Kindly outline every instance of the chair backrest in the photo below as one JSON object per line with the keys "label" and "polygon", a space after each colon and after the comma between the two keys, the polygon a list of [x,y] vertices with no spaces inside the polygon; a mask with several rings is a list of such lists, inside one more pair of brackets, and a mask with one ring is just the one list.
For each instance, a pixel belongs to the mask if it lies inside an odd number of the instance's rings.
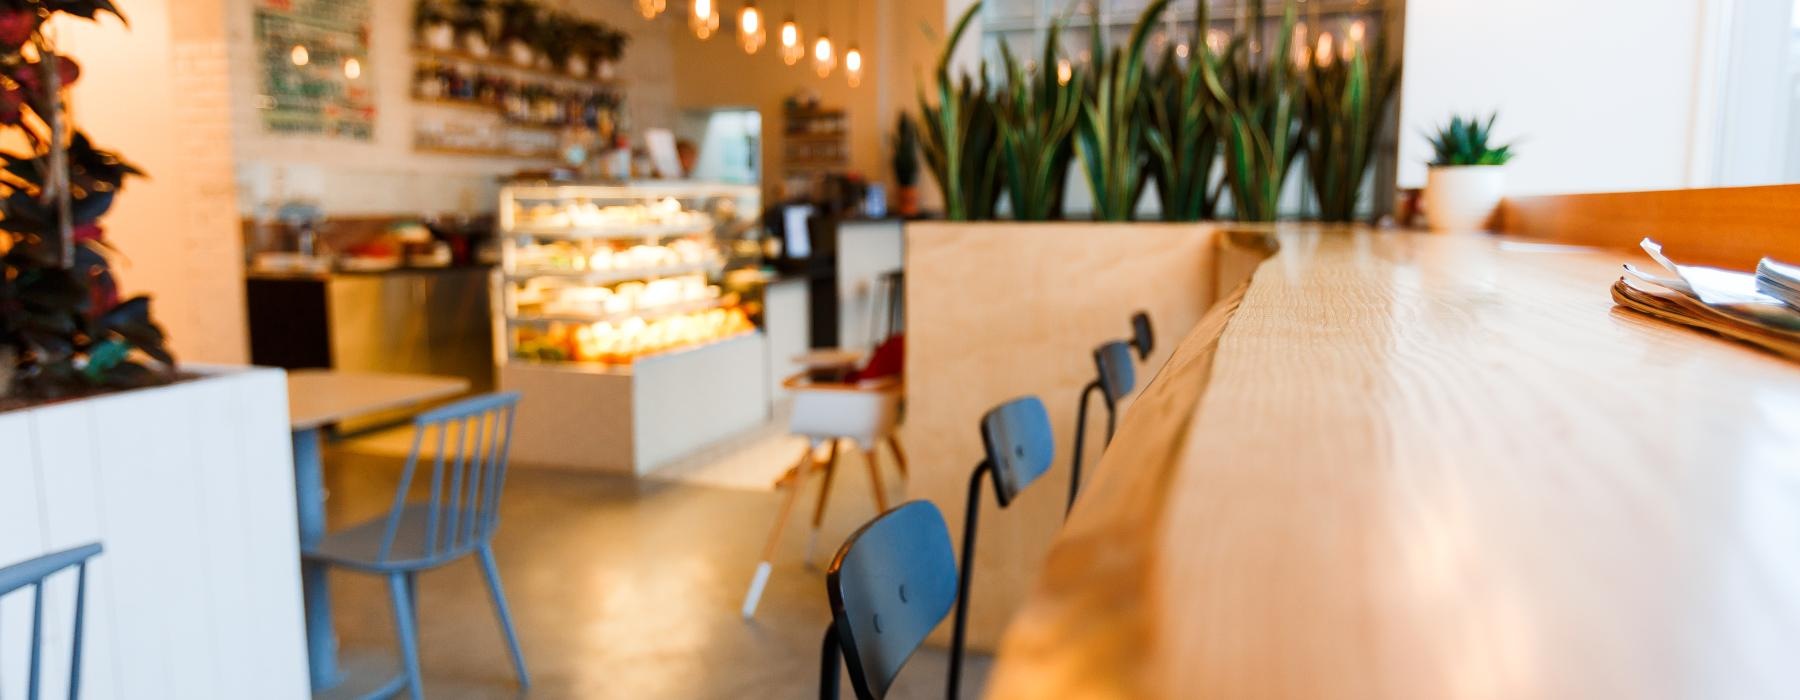
{"label": "chair backrest", "polygon": [[858,698],[877,700],[883,698],[904,664],[950,611],[956,598],[957,572],[951,538],[939,508],[927,501],[912,501],[897,506],[862,527],[847,539],[827,570],[827,587],[837,637]]}
{"label": "chair backrest", "polygon": [[1132,343],[1138,354],[1140,360],[1147,359],[1154,348],[1154,334],[1149,315],[1142,310],[1133,315],[1131,320],[1133,332]]}
{"label": "chair backrest", "polygon": [[1109,406],[1130,393],[1135,387],[1135,374],[1130,345],[1123,341],[1113,341],[1103,344],[1094,350],[1094,360],[1098,371],[1101,390]]}
{"label": "chair backrest", "polygon": [[996,497],[1001,507],[1007,507],[1016,495],[1044,474],[1054,460],[1054,436],[1044,404],[1034,395],[1011,400],[988,411],[981,420],[981,432],[988,462],[991,468]]}
{"label": "chair backrest", "polygon": [[[472,397],[419,414],[414,421],[414,442],[398,488],[377,559],[389,561],[397,540],[417,538],[418,548],[409,547],[404,551],[434,560],[457,557],[489,539],[494,531],[509,461],[510,441],[519,393],[505,392]],[[431,479],[428,499],[422,503],[409,503],[408,496],[425,445],[436,445],[431,457]],[[422,531],[401,531],[407,510],[423,505],[428,511]]]}
{"label": "chair backrest", "polygon": [[69,698],[79,697],[86,570],[88,560],[102,552],[102,545],[94,543],[46,555],[0,569],[0,598],[26,587],[33,589],[30,659],[25,697],[29,700],[38,700],[41,683],[44,582],[52,575],[72,567],[77,570],[69,686]]}

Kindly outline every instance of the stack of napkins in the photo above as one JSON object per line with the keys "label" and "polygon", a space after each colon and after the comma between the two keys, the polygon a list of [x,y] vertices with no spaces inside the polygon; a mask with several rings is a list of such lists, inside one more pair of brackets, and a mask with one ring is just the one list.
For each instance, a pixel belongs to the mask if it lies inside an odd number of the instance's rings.
{"label": "stack of napkins", "polygon": [[1613,299],[1620,305],[1666,321],[1703,329],[1762,347],[1792,359],[1800,360],[1800,268],[1764,258],[1756,275],[1714,268],[1678,265],[1663,255],[1660,245],[1646,238],[1640,246],[1674,278],[1644,272],[1629,264],[1624,266],[1626,273],[1612,288]]}

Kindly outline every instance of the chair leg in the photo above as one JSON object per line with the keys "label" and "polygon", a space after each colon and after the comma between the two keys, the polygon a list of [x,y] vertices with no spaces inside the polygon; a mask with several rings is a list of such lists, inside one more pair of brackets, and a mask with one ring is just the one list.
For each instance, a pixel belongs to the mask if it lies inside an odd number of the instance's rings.
{"label": "chair leg", "polygon": [[394,616],[401,649],[401,659],[407,682],[408,693],[412,700],[422,700],[423,696],[421,675],[418,654],[416,619],[413,613],[413,605],[406,583],[407,574],[396,573],[389,576],[389,585],[394,611]]}
{"label": "chair leg", "polygon": [[809,442],[795,467],[790,473],[788,490],[763,552],[763,558],[759,563],[741,606],[741,614],[746,620],[753,617],[771,572],[771,563],[780,540],[781,533],[794,508],[813,459],[813,445]]}
{"label": "chair leg", "polygon": [[878,465],[877,452],[873,446],[864,451],[871,480],[871,484],[878,509],[878,513],[884,513],[888,510],[885,492]]}
{"label": "chair leg", "polygon": [[886,443],[893,453],[897,463],[899,472],[903,479],[909,478],[908,468],[906,458],[896,435],[889,435],[886,439]]}
{"label": "chair leg", "polygon": [[484,543],[478,550],[478,555],[502,629],[507,641],[511,658],[517,674],[520,687],[529,688],[530,680],[500,579],[497,565],[490,543]]}
{"label": "chair leg", "polygon": [[416,622],[419,618],[418,614],[419,600],[417,589],[418,572],[407,572],[405,575],[405,580],[410,608],[410,612]]}
{"label": "chair leg", "polygon": [[817,542],[830,491],[834,482],[835,471],[839,446],[839,441],[833,439],[814,513],[803,560],[808,567],[812,565]]}

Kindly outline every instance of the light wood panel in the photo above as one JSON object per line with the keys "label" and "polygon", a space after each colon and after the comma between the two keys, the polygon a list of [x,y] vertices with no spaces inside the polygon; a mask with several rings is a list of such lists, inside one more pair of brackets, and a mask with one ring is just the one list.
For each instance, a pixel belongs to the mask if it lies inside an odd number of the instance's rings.
{"label": "light wood panel", "polygon": [[1800,261],[1800,191],[1800,185],[1769,186],[1525,197],[1503,201],[1498,226],[1504,233],[1565,243],[1634,250],[1641,238],[1650,237],[1664,244],[1675,258],[1746,270],[1750,270],[1763,255]]}
{"label": "light wood panel", "polygon": [[[991,490],[984,489],[969,638],[974,649],[992,648],[1040,566],[1063,516],[1077,403],[1081,389],[1096,376],[1091,351],[1103,342],[1129,337],[1132,312],[1147,310],[1161,338],[1158,349],[1138,373],[1142,384],[1160,367],[1179,338],[1196,323],[1214,299],[1217,230],[1207,225],[993,224],[919,223],[906,226],[907,406],[903,437],[913,470],[908,497],[930,499],[942,509],[959,541],[970,473],[983,456],[977,421],[989,408],[1019,395],[1036,394],[1044,401],[1056,434],[1056,465],[1004,512],[995,507]],[[1104,436],[1104,410],[1097,399],[1090,408],[1087,466],[1096,463]]]}
{"label": "light wood panel", "polygon": [[990,698],[1612,698],[1800,696],[1800,561],[1794,533],[1800,532],[1800,365],[1614,308],[1607,292],[1623,255],[1517,246],[1489,236],[1327,231],[1282,227],[1279,252],[1259,268],[1234,311],[1201,324],[1126,419],[999,654]]}

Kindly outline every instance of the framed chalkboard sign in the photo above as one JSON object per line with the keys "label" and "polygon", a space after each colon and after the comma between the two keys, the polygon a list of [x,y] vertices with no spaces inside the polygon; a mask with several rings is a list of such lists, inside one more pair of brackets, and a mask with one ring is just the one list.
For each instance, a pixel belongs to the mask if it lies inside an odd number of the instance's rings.
{"label": "framed chalkboard sign", "polygon": [[376,111],[369,65],[369,0],[256,0],[255,27],[261,88],[257,103],[266,133],[319,136],[364,141],[372,140]]}

